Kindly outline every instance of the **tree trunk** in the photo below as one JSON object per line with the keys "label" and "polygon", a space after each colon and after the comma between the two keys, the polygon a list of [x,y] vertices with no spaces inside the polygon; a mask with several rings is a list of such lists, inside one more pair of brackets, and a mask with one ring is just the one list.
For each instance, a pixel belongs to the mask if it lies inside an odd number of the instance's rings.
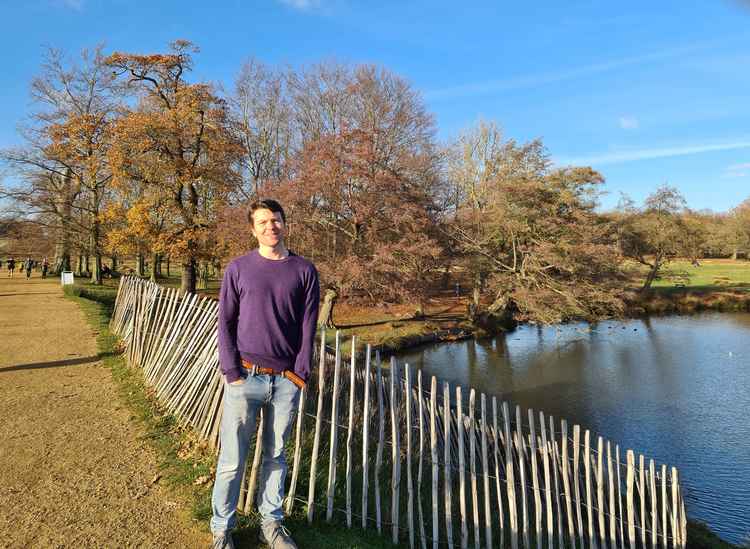
{"label": "tree trunk", "polygon": [[162,269],[163,258],[161,254],[155,254],[154,259],[155,263],[154,268],[156,273],[156,277],[159,278],[163,278]]}
{"label": "tree trunk", "polygon": [[77,267],[76,272],[77,270],[77,276],[81,277],[83,276],[84,260],[83,255],[79,253],[77,261]]}
{"label": "tree trunk", "polygon": [[102,256],[97,253],[94,257],[94,267],[91,272],[91,276],[90,283],[97,285],[102,285],[102,277],[101,273],[102,269]]}
{"label": "tree trunk", "polygon": [[467,315],[470,322],[475,324],[479,314],[480,308],[480,300],[484,285],[485,279],[484,273],[476,272],[474,278],[474,282],[472,290],[472,299],[468,306]]}
{"label": "tree trunk", "polygon": [[87,253],[85,256],[85,272],[86,276],[89,276],[91,272],[90,259],[90,255]]}
{"label": "tree trunk", "polygon": [[92,229],[91,240],[94,256],[94,267],[91,271],[91,276],[90,283],[97,285],[102,285],[102,278],[101,274],[102,264],[102,258],[99,247],[100,233],[99,223],[95,219]]}
{"label": "tree trunk", "polygon": [[334,289],[328,289],[325,294],[323,305],[319,314],[318,321],[318,325],[328,328],[335,329],[336,327],[333,321],[333,312],[338,295]]}
{"label": "tree trunk", "polygon": [[655,259],[653,264],[648,274],[643,286],[640,291],[644,292],[650,289],[652,284],[656,277],[661,266],[659,259]]}
{"label": "tree trunk", "polygon": [[183,261],[182,265],[181,284],[180,290],[183,294],[190,293],[195,293],[196,287],[196,263],[195,258],[191,257]]}
{"label": "tree trunk", "polygon": [[116,254],[115,256],[114,254],[112,257],[111,255],[111,269],[113,272],[117,270],[117,263],[118,263]]}
{"label": "tree trunk", "polygon": [[171,276],[170,269],[170,256],[167,256],[166,261],[167,274],[167,278],[169,278]]}
{"label": "tree trunk", "polygon": [[731,258],[733,260],[737,260],[738,254],[738,249],[736,248],[734,248],[733,251]]}
{"label": "tree trunk", "polygon": [[62,200],[58,203],[60,223],[59,234],[59,241],[56,247],[55,270],[58,275],[63,271],[72,271],[71,250],[71,225],[73,194],[74,194],[71,169],[67,169],[63,181]]}
{"label": "tree trunk", "polygon": [[152,253],[151,258],[151,273],[150,280],[153,282],[157,282],[157,270],[158,258],[159,258],[158,254],[154,253]]}
{"label": "tree trunk", "polygon": [[136,272],[137,276],[142,277],[145,275],[144,270],[144,258],[143,254],[138,253],[136,259]]}

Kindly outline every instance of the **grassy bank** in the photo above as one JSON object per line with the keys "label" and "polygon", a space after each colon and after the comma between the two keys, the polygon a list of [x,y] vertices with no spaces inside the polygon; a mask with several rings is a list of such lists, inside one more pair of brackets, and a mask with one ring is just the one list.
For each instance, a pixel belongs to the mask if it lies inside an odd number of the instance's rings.
{"label": "grassy bank", "polygon": [[[140,370],[129,368],[126,364],[118,338],[109,331],[108,325],[117,289],[79,284],[65,287],[65,294],[79,304],[97,335],[97,345],[103,366],[110,369],[121,398],[130,411],[132,419],[140,425],[144,433],[143,437],[156,449],[159,461],[159,482],[168,485],[193,520],[207,531],[211,512],[210,498],[215,468],[215,457],[204,442],[199,441],[190,430],[179,426],[175,418],[162,409],[151,391],[145,384]],[[319,522],[308,525],[299,504],[296,513],[285,521],[300,547],[317,547],[374,549],[394,546],[370,530],[366,532],[358,528],[350,530],[340,523],[327,524]],[[239,528],[234,537],[238,547],[255,547],[260,517],[255,513],[239,516]]]}
{"label": "grassy bank", "polygon": [[686,261],[675,261],[670,263],[660,277],[655,281],[651,290],[643,293],[633,292],[628,301],[628,312],[629,316],[675,314],[689,314],[709,310],[726,312],[733,311],[750,311],[750,261],[740,260],[710,259],[701,261],[698,266]]}

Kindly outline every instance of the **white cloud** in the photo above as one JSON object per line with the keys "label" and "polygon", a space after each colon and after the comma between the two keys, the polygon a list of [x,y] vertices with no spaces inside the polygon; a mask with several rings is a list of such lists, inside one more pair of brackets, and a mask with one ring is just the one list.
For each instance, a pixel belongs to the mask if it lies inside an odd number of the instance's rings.
{"label": "white cloud", "polygon": [[66,7],[77,11],[81,11],[83,7],[84,1],[85,0],[62,0],[62,4]]}
{"label": "white cloud", "polygon": [[639,128],[639,122],[637,118],[629,116],[623,116],[619,118],[619,124],[621,128],[626,130],[637,129]]}
{"label": "white cloud", "polygon": [[597,166],[642,160],[699,154],[708,152],[750,148],[750,140],[721,143],[710,143],[669,147],[661,147],[641,149],[628,149],[586,156],[556,159],[555,163],[559,165],[590,165]]}
{"label": "white cloud", "polygon": [[283,4],[302,11],[306,11],[320,7],[320,0],[278,0]]}
{"label": "white cloud", "polygon": [[750,163],[740,163],[727,166],[723,175],[723,177],[728,178],[742,178],[747,177],[750,172]]}

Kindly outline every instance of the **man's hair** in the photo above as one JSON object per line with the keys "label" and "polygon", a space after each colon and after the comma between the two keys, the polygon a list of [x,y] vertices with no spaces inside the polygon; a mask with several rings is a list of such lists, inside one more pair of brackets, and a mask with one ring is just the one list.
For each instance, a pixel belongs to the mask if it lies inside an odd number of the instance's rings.
{"label": "man's hair", "polygon": [[255,201],[250,206],[248,213],[248,220],[252,226],[254,222],[253,216],[255,211],[263,208],[275,213],[277,212],[281,214],[282,221],[286,223],[285,213],[280,203],[272,199],[265,199],[263,200]]}

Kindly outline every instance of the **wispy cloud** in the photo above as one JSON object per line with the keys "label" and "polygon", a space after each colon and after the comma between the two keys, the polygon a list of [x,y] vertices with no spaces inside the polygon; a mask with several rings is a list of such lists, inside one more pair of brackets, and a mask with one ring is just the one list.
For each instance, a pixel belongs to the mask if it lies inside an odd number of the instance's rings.
{"label": "wispy cloud", "polygon": [[639,122],[637,118],[630,116],[623,116],[619,118],[619,124],[621,128],[626,130],[639,129]]}
{"label": "wispy cloud", "polygon": [[750,163],[741,163],[737,164],[734,164],[727,167],[722,177],[729,178],[740,178],[747,177],[750,173]]}
{"label": "wispy cloud", "polygon": [[277,0],[281,3],[288,6],[301,11],[308,11],[320,7],[320,0]]}
{"label": "wispy cloud", "polygon": [[[424,94],[427,99],[444,99],[487,94],[518,89],[522,89],[574,79],[625,67],[687,55],[714,45],[712,42],[653,52],[640,55],[609,60],[578,67],[572,67],[556,71],[552,71],[535,74],[521,75],[505,79],[501,79],[478,82],[430,90]],[[292,0],[281,0],[285,2]]]}
{"label": "wispy cloud", "polygon": [[61,0],[61,4],[65,7],[72,9],[76,11],[81,11],[83,8],[84,0]]}
{"label": "wispy cloud", "polygon": [[700,154],[708,152],[750,148],[750,139],[732,142],[718,143],[709,143],[670,147],[662,147],[638,149],[627,149],[586,156],[554,159],[557,165],[590,165],[597,166],[643,160]]}

